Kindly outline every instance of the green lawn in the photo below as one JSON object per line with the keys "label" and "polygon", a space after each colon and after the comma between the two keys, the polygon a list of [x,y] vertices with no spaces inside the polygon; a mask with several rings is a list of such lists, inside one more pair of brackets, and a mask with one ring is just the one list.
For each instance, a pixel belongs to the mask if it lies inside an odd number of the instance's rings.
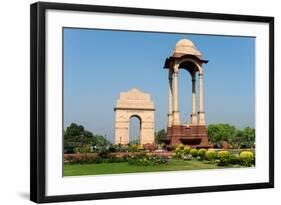
{"label": "green lawn", "polygon": [[87,175],[110,174],[128,173],[147,172],[169,171],[190,170],[208,169],[231,168],[237,168],[242,166],[236,165],[226,167],[218,166],[215,164],[206,163],[202,161],[193,160],[189,161],[180,160],[176,159],[171,159],[168,164],[153,165],[149,166],[144,166],[130,165],[126,162],[118,163],[112,163],[90,164],[76,164],[70,165],[68,164],[64,165],[64,176],[72,176]]}

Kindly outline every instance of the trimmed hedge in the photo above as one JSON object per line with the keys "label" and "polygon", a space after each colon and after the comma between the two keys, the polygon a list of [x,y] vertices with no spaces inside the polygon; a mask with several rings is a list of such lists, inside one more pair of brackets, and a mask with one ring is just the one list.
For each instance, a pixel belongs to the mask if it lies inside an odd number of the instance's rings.
{"label": "trimmed hedge", "polygon": [[210,161],[215,161],[217,157],[217,152],[213,150],[208,150],[205,154],[205,160]]}
{"label": "trimmed hedge", "polygon": [[240,153],[240,164],[243,166],[245,166],[250,167],[253,163],[254,165],[254,162],[255,158],[253,153],[249,151],[244,151]]}
{"label": "trimmed hedge", "polygon": [[190,150],[190,153],[193,157],[197,157],[198,155],[198,151],[197,150],[193,148],[193,149]]}
{"label": "trimmed hedge", "polygon": [[183,150],[184,154],[189,154],[191,149],[189,146],[185,146]]}
{"label": "trimmed hedge", "polygon": [[231,160],[231,153],[227,151],[219,151],[217,156],[219,161],[218,164],[220,166],[228,166],[230,164]]}
{"label": "trimmed hedge", "polygon": [[198,150],[198,156],[199,156],[203,159],[204,158],[207,151],[206,149],[202,148]]}

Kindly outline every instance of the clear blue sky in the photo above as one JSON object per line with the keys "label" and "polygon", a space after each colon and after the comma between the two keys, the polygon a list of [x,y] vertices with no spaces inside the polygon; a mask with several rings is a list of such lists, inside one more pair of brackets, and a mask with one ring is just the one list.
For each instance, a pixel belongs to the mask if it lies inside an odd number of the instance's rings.
{"label": "clear blue sky", "polygon": [[[156,109],[155,116],[155,131],[166,128],[168,105],[168,70],[162,68],[166,58],[171,55],[177,41],[183,38],[183,34],[174,34],[143,32],[113,31],[89,29],[77,29],[65,28],[64,33],[64,127],[68,126],[72,121],[80,124],[95,134],[106,134],[108,139],[113,142],[114,136],[114,124],[115,114],[113,109],[119,96],[120,92],[129,90],[133,88],[137,88],[144,92],[150,93]],[[206,113],[206,124],[217,123],[229,123],[241,128],[248,126],[255,127],[255,38],[247,37],[234,37],[186,34],[186,37],[194,42],[203,55],[203,58],[209,60],[209,63],[204,65],[204,109]],[[188,72],[180,69],[179,78],[179,106],[182,122],[190,122],[191,104],[191,78]],[[137,135],[138,119],[131,118],[130,135]]]}

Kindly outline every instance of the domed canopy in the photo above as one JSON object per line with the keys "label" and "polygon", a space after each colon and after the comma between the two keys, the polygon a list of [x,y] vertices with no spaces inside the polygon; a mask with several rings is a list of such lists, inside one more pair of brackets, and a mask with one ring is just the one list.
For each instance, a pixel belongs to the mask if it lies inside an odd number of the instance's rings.
{"label": "domed canopy", "polygon": [[176,44],[176,47],[189,47],[187,46],[195,47],[195,46],[192,41],[191,41],[188,39],[183,39],[179,40]]}
{"label": "domed canopy", "polygon": [[196,47],[193,42],[187,39],[180,39],[176,44],[176,46],[172,55],[165,60],[164,69],[169,69],[172,62],[173,64],[175,61],[179,61],[183,60],[180,66],[183,68],[189,67],[190,62],[189,61],[185,61],[185,59],[191,59],[198,62],[200,64],[204,63],[208,63],[208,60],[203,60],[200,52]]}
{"label": "domed canopy", "polygon": [[178,41],[174,50],[173,56],[176,57],[180,57],[187,54],[197,56],[200,60],[201,58],[201,54],[199,50],[196,47],[193,42],[187,39],[182,39]]}

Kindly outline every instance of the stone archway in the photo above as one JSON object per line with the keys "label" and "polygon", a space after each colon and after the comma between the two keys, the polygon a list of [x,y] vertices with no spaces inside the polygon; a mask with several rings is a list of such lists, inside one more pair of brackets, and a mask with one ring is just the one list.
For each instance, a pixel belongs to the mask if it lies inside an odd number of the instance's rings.
{"label": "stone archway", "polygon": [[150,95],[139,90],[135,88],[127,92],[121,92],[118,100],[114,109],[115,113],[115,144],[129,144],[129,122],[131,117],[138,117],[140,121],[141,125],[140,130],[140,144],[154,143],[154,102],[150,99]]}

